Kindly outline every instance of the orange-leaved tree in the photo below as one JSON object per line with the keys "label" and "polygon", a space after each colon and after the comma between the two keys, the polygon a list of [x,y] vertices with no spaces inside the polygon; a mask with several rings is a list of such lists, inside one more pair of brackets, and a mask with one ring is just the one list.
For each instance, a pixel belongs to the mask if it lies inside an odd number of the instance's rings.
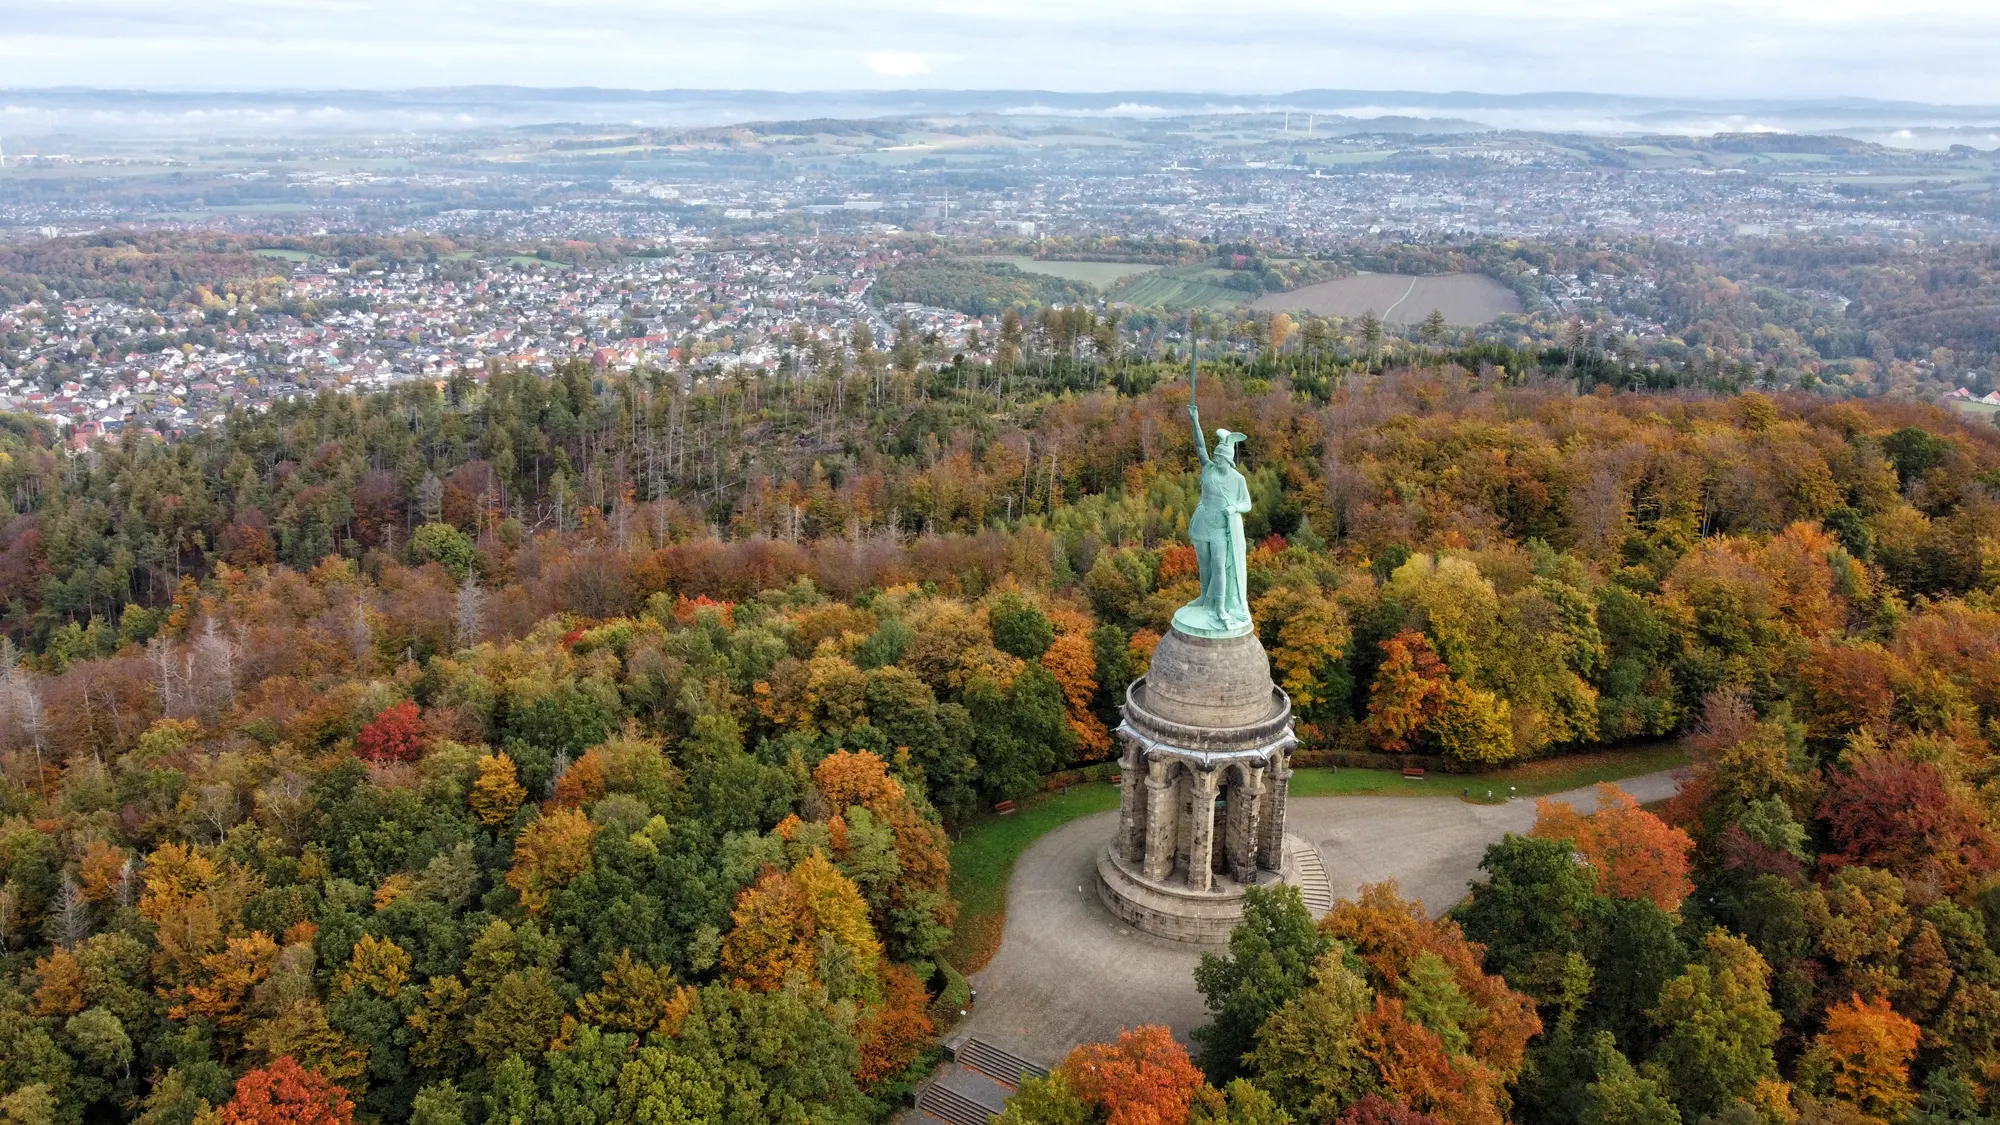
{"label": "orange-leaved tree", "polygon": [[1666,911],[1675,911],[1692,889],[1689,873],[1693,842],[1687,833],[1639,807],[1637,800],[1608,781],[1597,786],[1598,809],[1585,816],[1568,803],[1546,798],[1537,800],[1537,820],[1529,835],[1542,838],[1571,841],[1592,869],[1600,889],[1620,899],[1648,899]]}
{"label": "orange-leaved tree", "polygon": [[881,964],[882,998],[880,1004],[864,1013],[855,1030],[862,1061],[857,1076],[869,1084],[893,1077],[903,1072],[929,1042],[934,1029],[927,1010],[929,997],[916,973],[904,966],[885,960]]}
{"label": "orange-leaved tree", "polygon": [[604,753],[594,749],[585,753],[569,765],[558,780],[550,803],[558,807],[580,808],[591,804],[604,795],[607,789]]}
{"label": "orange-leaved tree", "polygon": [[1825,1028],[1814,1041],[1805,1066],[1826,1073],[1835,1096],[1877,1122],[1900,1121],[1916,1101],[1908,1073],[1922,1034],[1917,1024],[1893,1010],[1885,998],[1878,996],[1865,1002],[1857,995],[1828,1009]]}
{"label": "orange-leaved tree", "polygon": [[1165,1026],[1149,1025],[1121,1032],[1116,1043],[1090,1043],[1075,1048],[1056,1069],[1070,1091],[1108,1125],[1186,1125],[1190,1101],[1206,1080]]}
{"label": "orange-leaved tree", "polygon": [[735,982],[759,991],[776,991],[792,971],[811,977],[815,969],[814,926],[804,895],[786,871],[767,870],[753,885],[740,892],[732,914],[732,927],[723,944],[720,958],[724,969]]}
{"label": "orange-leaved tree", "polygon": [[1424,635],[1408,629],[1382,644],[1384,658],[1372,686],[1364,728],[1372,740],[1385,751],[1398,752],[1411,746],[1443,704],[1450,674]]}
{"label": "orange-leaved tree", "polygon": [[131,875],[130,855],[127,851],[100,838],[91,840],[80,865],[81,887],[86,900],[92,902],[106,901],[122,890]]}
{"label": "orange-leaved tree", "polygon": [[1394,1101],[1452,1125],[1500,1125],[1504,1123],[1505,1086],[1508,1079],[1480,1061],[1455,1053],[1452,1045],[1400,999],[1377,994],[1373,1009],[1362,1015],[1356,1026],[1360,1054],[1374,1064],[1384,1091]]}
{"label": "orange-leaved tree", "polygon": [[1484,948],[1466,940],[1456,922],[1431,919],[1420,903],[1402,899],[1394,882],[1364,886],[1356,900],[1341,900],[1321,922],[1321,929],[1347,947],[1363,964],[1377,1003],[1360,1022],[1360,1050],[1378,1069],[1387,1088],[1401,1101],[1453,1125],[1497,1125],[1504,1116],[1505,1088],[1521,1072],[1527,1042],[1543,1029],[1531,998],[1511,988],[1500,975],[1483,972]]}
{"label": "orange-leaved tree", "polygon": [[830,979],[832,974],[818,962],[822,953],[837,954],[846,994],[872,1001],[882,949],[870,922],[869,910],[856,885],[815,848],[789,872],[768,870],[739,896],[721,952],[722,966],[736,982],[759,991],[777,991],[791,972]]}
{"label": "orange-leaved tree", "polygon": [[1068,721],[1078,738],[1078,752],[1084,760],[1096,760],[1108,754],[1111,746],[1110,737],[1103,724],[1089,709],[1098,689],[1095,651],[1086,632],[1078,631],[1058,634],[1040,657],[1040,662],[1055,678],[1068,705]]}
{"label": "orange-leaved tree", "polygon": [[[940,825],[913,805],[901,783],[889,773],[885,762],[874,753],[841,751],[828,756],[814,770],[813,779],[831,818],[838,819],[858,805],[891,828],[899,871],[886,896],[878,893],[871,903],[874,924],[881,935],[893,936],[898,917],[907,924],[918,915],[927,916],[936,929],[948,928],[955,919],[956,907],[948,892],[950,842]],[[929,949],[906,951],[927,956]]]}
{"label": "orange-leaved tree", "polygon": [[350,1125],[354,1108],[343,1087],[331,1084],[327,1079],[300,1066],[291,1056],[282,1056],[266,1068],[253,1069],[237,1081],[234,1098],[219,1110],[222,1125]]}
{"label": "orange-leaved tree", "polygon": [[168,1015],[175,1020],[197,1016],[206,1017],[219,1027],[232,1032],[241,1030],[251,1019],[246,1007],[254,988],[268,977],[278,954],[278,947],[269,935],[261,931],[252,931],[244,935],[229,938],[222,949],[203,956],[199,978],[184,983],[178,1002],[169,1006]]}
{"label": "orange-leaved tree", "polygon": [[85,1005],[85,971],[81,960],[70,950],[56,946],[49,955],[35,962],[34,971],[38,981],[29,1010],[31,1015],[38,1017],[66,1017],[82,1010]]}

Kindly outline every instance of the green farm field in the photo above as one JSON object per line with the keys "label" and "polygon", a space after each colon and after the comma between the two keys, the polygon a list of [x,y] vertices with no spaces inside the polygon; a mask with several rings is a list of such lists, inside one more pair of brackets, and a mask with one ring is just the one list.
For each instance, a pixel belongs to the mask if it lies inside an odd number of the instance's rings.
{"label": "green farm field", "polygon": [[1222,309],[1237,307],[1245,303],[1250,295],[1244,291],[1213,284],[1200,278],[1207,270],[1159,270],[1126,281],[1105,293],[1108,300],[1142,306],[1159,306],[1170,311],[1200,307]]}

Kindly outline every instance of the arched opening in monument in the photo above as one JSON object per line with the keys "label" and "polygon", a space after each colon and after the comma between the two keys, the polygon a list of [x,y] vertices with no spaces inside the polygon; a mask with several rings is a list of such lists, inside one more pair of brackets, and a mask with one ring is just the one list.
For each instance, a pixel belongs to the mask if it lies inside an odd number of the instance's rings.
{"label": "arched opening in monument", "polygon": [[1256,882],[1260,856],[1259,839],[1262,814],[1265,766],[1239,762],[1229,768],[1224,786],[1225,806],[1218,810],[1218,823],[1222,826],[1220,846],[1216,849],[1215,870],[1243,884]]}
{"label": "arched opening in monument", "polygon": [[1218,846],[1211,848],[1210,865],[1213,873],[1220,876],[1230,876],[1228,854],[1231,841],[1229,834],[1233,824],[1232,810],[1243,803],[1240,791],[1234,784],[1224,784],[1215,799],[1214,823],[1220,827]]}

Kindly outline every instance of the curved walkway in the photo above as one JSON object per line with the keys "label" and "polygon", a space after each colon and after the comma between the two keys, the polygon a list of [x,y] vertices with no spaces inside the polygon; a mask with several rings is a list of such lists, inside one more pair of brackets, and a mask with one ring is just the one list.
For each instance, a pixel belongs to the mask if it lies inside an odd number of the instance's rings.
{"label": "curved walkway", "polygon": [[[988,967],[971,978],[979,999],[954,1035],[973,1035],[1042,1065],[1054,1064],[1077,1043],[1115,1038],[1119,1030],[1141,1024],[1165,1024],[1182,1041],[1207,1015],[1191,976],[1204,948],[1152,938],[1121,923],[1100,904],[1094,887],[1096,854],[1112,833],[1117,813],[1112,811],[1073,820],[1034,843],[1019,859],[1009,885],[1007,915],[1000,949]],[[1441,914],[1465,894],[1487,846],[1510,832],[1526,832],[1535,821],[1534,802],[1528,798],[1488,807],[1449,797],[1352,797],[1294,798],[1288,805],[1289,834],[1312,843],[1322,857],[1336,897],[1351,897],[1362,884],[1397,879],[1405,895],[1421,900],[1433,914]],[[1622,780],[1617,784],[1644,803],[1670,797],[1679,787],[1672,771]],[[1585,812],[1596,806],[1593,789],[1557,795]]]}

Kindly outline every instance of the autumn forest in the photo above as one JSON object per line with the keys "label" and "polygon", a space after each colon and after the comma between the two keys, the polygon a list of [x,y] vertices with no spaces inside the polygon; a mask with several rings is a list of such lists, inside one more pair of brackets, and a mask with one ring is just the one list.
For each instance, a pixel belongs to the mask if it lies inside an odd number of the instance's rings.
{"label": "autumn forest", "polygon": [[[968,998],[949,877],[954,834],[1065,771],[1108,770],[1118,702],[1197,579],[1184,532],[1196,495],[1184,369],[1161,362],[1003,366],[858,347],[753,377],[507,371],[284,403],[170,443],[135,438],[71,456],[25,418],[0,426],[0,602],[0,1123],[873,1123],[899,1111]],[[1294,892],[1254,890],[1244,926],[1196,975],[1213,1018],[1186,1047],[1154,1027],[1081,1049],[1014,1099],[1010,1124],[1675,1125],[1938,1125],[2000,1118],[2000,429],[1907,400],[1640,388],[1580,371],[1576,355],[1404,347],[1390,355],[1233,355],[1202,371],[1203,420],[1246,433],[1250,595],[1261,638],[1300,721],[1299,768],[1414,763],[1451,774],[1673,738],[1694,756],[1680,796],[1656,808],[1609,791],[1592,814],[1547,801],[1532,833],[1493,845],[1471,895],[1439,919],[1380,885],[1315,921]]]}

